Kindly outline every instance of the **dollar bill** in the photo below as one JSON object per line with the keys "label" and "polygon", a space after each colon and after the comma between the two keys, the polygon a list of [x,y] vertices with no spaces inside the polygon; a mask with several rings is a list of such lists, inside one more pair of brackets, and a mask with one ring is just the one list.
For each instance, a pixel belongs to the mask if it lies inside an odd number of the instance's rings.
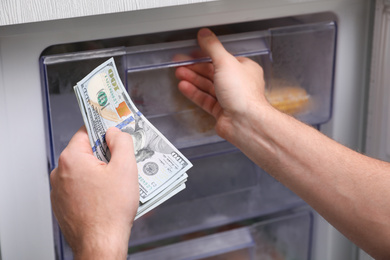
{"label": "dollar bill", "polygon": [[182,190],[186,187],[185,183],[187,179],[188,176],[186,174],[181,177],[173,184],[168,187],[156,196],[144,204],[140,204],[138,209],[135,220],[136,219],[140,217],[167,200]]}
{"label": "dollar bill", "polygon": [[118,128],[122,131],[130,134],[133,139],[134,149],[138,170],[138,175],[140,191],[140,206],[139,213],[145,214],[147,209],[155,207],[184,188],[187,177],[186,171],[192,167],[192,163],[158,131],[145,117],[136,107],[130,98],[120,78],[113,58],[111,58],[96,68],[78,83],[74,88],[81,112],[89,137],[90,142],[94,155],[99,159],[105,162],[109,161],[111,156],[105,138],[105,134],[108,128],[113,126]]}

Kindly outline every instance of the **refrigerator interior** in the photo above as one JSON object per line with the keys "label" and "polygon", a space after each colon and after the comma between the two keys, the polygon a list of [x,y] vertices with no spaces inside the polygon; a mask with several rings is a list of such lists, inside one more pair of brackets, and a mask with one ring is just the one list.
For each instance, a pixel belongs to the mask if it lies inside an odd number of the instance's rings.
{"label": "refrigerator interior", "polygon": [[[168,243],[179,243],[175,246],[167,246],[162,249],[156,249],[161,259],[215,259],[242,254],[243,259],[256,259],[269,251],[286,259],[310,259],[312,228],[312,217],[309,211],[305,213],[304,221],[296,223],[290,220],[291,214],[296,214],[297,209],[305,205],[302,200],[259,168],[237,149],[216,135],[213,127],[214,119],[194,105],[179,93],[174,72],[177,67],[202,62],[209,62],[209,58],[201,55],[195,39],[198,28],[179,31],[165,32],[152,35],[143,35],[53,46],[46,49],[41,55],[42,86],[46,111],[47,151],[50,158],[50,169],[54,169],[59,156],[73,134],[83,123],[73,89],[74,85],[97,66],[109,58],[114,57],[120,75],[133,101],[150,122],[166,136],[195,166],[190,170],[186,189],[135,222],[129,246],[129,253],[144,257],[149,254],[157,254],[144,249],[159,247]],[[337,29],[335,17],[329,12],[315,15],[291,17],[245,23],[228,24],[212,28],[219,36],[227,50],[236,56],[248,57],[261,65],[264,70],[267,97],[274,106],[315,127],[319,127],[331,118],[334,64]],[[227,252],[206,241],[214,239],[219,240],[227,236],[240,240],[240,229],[247,233],[251,242],[248,248],[233,244],[231,248],[239,247],[242,252]],[[54,222],[57,255],[62,259],[72,259],[72,252]],[[172,255],[180,246],[193,248],[191,243],[211,245],[203,252],[196,250],[189,256]],[[264,230],[256,227],[266,225],[281,229],[271,236],[275,241],[264,245]],[[279,241],[289,240],[290,233],[284,234],[283,227],[288,232],[290,224],[294,234],[302,232],[305,239],[294,240],[291,245],[279,245]],[[277,221],[273,219],[277,216],[285,216]]]}

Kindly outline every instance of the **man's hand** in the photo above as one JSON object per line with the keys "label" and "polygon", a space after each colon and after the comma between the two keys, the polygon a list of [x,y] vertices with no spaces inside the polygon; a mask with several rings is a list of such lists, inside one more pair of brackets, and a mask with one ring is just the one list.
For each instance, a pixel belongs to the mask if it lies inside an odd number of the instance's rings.
{"label": "man's hand", "polygon": [[82,127],[73,137],[60,156],[57,168],[52,171],[50,178],[52,187],[51,196],[53,210],[62,231],[73,251],[76,259],[126,259],[128,243],[133,222],[139,204],[139,192],[137,166],[135,161],[131,136],[115,128],[111,128],[107,131],[106,138],[112,157],[108,164],[102,162],[93,156],[85,127]]}
{"label": "man's hand", "polygon": [[199,63],[184,67],[179,67],[176,71],[176,77],[181,80],[178,86],[179,90],[188,98],[207,112],[214,116],[217,121],[216,126],[216,130],[219,135],[231,142],[235,143],[234,136],[237,127],[242,127],[248,112],[255,107],[263,106],[270,107],[264,96],[264,87],[263,70],[258,64],[247,58],[236,58],[227,52],[216,36],[208,29],[201,29],[198,33],[198,41],[203,53],[211,57],[213,63]]}

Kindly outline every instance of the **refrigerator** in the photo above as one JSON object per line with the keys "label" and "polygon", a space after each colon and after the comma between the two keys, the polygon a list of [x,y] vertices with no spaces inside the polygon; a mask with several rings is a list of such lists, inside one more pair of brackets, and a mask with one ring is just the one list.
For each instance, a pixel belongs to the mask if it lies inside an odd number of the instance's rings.
{"label": "refrigerator", "polygon": [[139,109],[195,166],[188,172],[187,188],[135,222],[129,244],[128,259],[370,259],[364,253],[336,230],[297,196],[254,164],[236,148],[216,135],[213,126],[213,119],[188,101],[177,91],[174,71],[178,66],[208,61],[207,56],[203,59],[189,59],[178,61],[173,58],[176,54],[190,54],[197,50],[196,33],[199,28],[208,27],[214,30],[229,51],[236,56],[245,56],[259,63],[264,69],[267,89],[273,91],[282,88],[300,89],[306,93],[310,101],[292,113],[297,119],[310,125],[344,145],[384,160],[390,156],[390,139],[387,135],[389,124],[387,109],[390,79],[386,72],[390,65],[389,48],[389,1],[346,0],[268,1],[244,1],[222,0],[213,2],[11,26],[0,27],[0,134],[4,137],[1,149],[0,243],[2,259],[73,259],[72,253],[63,236],[51,211],[49,173],[56,165],[59,155],[75,132],[83,123],[73,89],[74,85],[94,68],[109,58],[114,57],[121,78],[130,96]]}

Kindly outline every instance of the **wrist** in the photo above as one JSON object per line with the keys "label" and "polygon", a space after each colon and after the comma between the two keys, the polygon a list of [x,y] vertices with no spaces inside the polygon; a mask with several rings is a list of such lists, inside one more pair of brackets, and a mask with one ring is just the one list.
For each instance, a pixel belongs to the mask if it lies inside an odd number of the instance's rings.
{"label": "wrist", "polygon": [[124,235],[128,232],[122,232],[124,233],[111,235],[103,233],[99,234],[89,235],[83,238],[81,242],[77,245],[72,247],[74,255],[74,260],[87,260],[92,259],[97,260],[102,259],[106,260],[115,259],[126,259],[128,250],[128,243],[130,235]]}
{"label": "wrist", "polygon": [[228,118],[231,118],[231,122],[227,123],[227,127],[223,127],[222,131],[221,136],[222,137],[241,149],[248,146],[253,139],[263,138],[266,139],[267,128],[272,121],[276,119],[279,112],[267,103],[268,104],[254,104],[247,108],[245,112],[241,112]]}

